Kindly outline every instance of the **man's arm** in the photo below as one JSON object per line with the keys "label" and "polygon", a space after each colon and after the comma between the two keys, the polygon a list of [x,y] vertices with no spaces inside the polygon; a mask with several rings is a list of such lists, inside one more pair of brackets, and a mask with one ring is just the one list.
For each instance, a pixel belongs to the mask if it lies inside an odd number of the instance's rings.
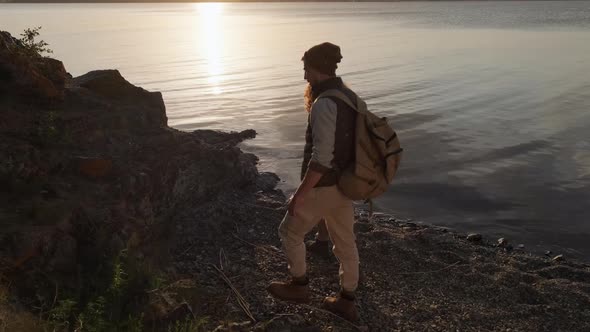
{"label": "man's arm", "polygon": [[312,129],[313,148],[312,155],[307,171],[302,181],[289,204],[289,214],[294,215],[295,207],[303,203],[303,199],[315,186],[319,181],[323,175],[332,169],[331,163],[333,159],[336,126],[337,106],[331,99],[323,98],[316,101],[312,107],[310,121]]}
{"label": "man's arm", "polygon": [[303,199],[315,186],[321,178],[323,174],[312,169],[308,168],[308,169],[302,181],[297,190],[291,199],[289,206],[289,214],[293,216],[295,213],[295,208],[303,203]]}

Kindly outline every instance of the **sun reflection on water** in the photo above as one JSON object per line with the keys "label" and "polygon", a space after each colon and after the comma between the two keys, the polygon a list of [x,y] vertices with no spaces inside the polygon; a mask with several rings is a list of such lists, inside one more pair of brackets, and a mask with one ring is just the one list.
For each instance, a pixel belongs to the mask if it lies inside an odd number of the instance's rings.
{"label": "sun reflection on water", "polygon": [[224,46],[223,19],[223,14],[224,4],[220,3],[199,3],[194,5],[198,14],[199,28],[199,38],[198,43],[200,52],[205,56],[207,62],[208,78],[208,82],[212,89],[212,93],[219,94],[223,92],[221,86],[224,71],[222,58]]}

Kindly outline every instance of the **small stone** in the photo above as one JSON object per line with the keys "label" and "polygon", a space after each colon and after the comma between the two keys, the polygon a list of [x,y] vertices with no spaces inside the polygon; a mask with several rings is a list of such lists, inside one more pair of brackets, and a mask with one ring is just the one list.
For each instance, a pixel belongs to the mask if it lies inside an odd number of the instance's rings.
{"label": "small stone", "polygon": [[[297,327],[300,327],[305,326],[306,321],[304,317],[297,314],[291,315],[283,315],[274,317],[270,320],[265,322],[259,322],[254,328],[255,331],[291,331],[298,330],[296,331],[303,330]],[[292,327],[296,327],[295,329]]]}
{"label": "small stone", "polygon": [[239,323],[237,322],[229,323],[229,325],[223,324],[218,326],[213,332],[223,332],[240,331],[244,331],[248,329],[252,323],[250,321],[247,321]]}
{"label": "small stone", "polygon": [[298,326],[303,326],[305,323],[305,319],[303,316],[299,315],[294,315],[290,316],[287,316],[287,319],[290,325],[297,327]]}
{"label": "small stone", "polygon": [[231,274],[235,275],[239,275],[240,271],[240,267],[236,265],[231,265],[227,267],[227,271]]}
{"label": "small stone", "polygon": [[417,225],[415,223],[409,222],[399,222],[398,225],[398,227],[402,227],[403,230],[409,231],[417,229]]}
{"label": "small stone", "polygon": [[78,166],[78,171],[83,175],[90,178],[98,178],[103,177],[109,174],[112,169],[112,161],[108,159],[101,158],[85,157],[76,157],[74,159]]}
{"label": "small stone", "polygon": [[234,322],[229,324],[229,327],[230,331],[234,331],[235,330],[240,331],[244,329],[245,329],[251,325],[251,322],[249,321],[245,321],[243,322]]}
{"label": "small stone", "polygon": [[466,239],[471,242],[480,242],[482,239],[482,235],[477,233],[469,233]]}
{"label": "small stone", "polygon": [[227,310],[227,311],[232,312],[241,312],[241,309],[240,309],[235,305],[232,303],[228,303],[226,304]]}
{"label": "small stone", "polygon": [[508,244],[508,240],[507,240],[504,238],[499,238],[497,241],[497,245],[501,247],[506,247]]}
{"label": "small stone", "polygon": [[558,261],[563,261],[564,258],[563,255],[558,255],[554,257],[553,256],[553,261],[560,262]]}
{"label": "small stone", "polygon": [[372,231],[374,228],[374,226],[369,223],[355,223],[354,227],[356,231],[360,232],[361,233],[366,233]]}
{"label": "small stone", "polygon": [[548,250],[544,252],[544,255],[549,257],[552,253],[552,251]]}
{"label": "small stone", "polygon": [[520,250],[524,250],[525,248],[524,244],[520,244],[516,247]]}
{"label": "small stone", "polygon": [[138,232],[133,232],[127,241],[127,247],[130,248],[134,248],[138,247],[141,243],[142,241],[141,237]]}
{"label": "small stone", "polygon": [[41,196],[45,199],[50,199],[59,197],[56,191],[52,189],[44,189],[40,191]]}

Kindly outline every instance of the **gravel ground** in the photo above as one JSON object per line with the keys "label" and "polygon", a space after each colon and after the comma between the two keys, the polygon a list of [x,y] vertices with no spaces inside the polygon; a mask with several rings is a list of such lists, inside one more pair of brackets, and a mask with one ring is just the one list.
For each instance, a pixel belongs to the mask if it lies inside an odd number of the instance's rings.
{"label": "gravel ground", "polygon": [[[309,257],[309,272],[313,301],[310,305],[294,305],[275,300],[264,290],[270,281],[287,278],[285,258],[280,249],[277,228],[285,211],[284,197],[281,192],[273,189],[277,179],[271,174],[261,174],[257,190],[235,191],[195,211],[188,211],[177,227],[177,244],[174,267],[171,271],[173,278],[193,280],[198,296],[191,298],[183,297],[185,290],[176,295],[190,303],[194,316],[207,318],[204,329],[222,331],[509,331],[590,331],[590,265],[565,258],[558,259],[530,254],[523,249],[513,249],[506,240],[501,243],[474,235],[460,234],[446,228],[425,225],[377,213],[370,219],[362,207],[358,207],[356,229],[361,260],[361,278],[358,293],[358,306],[362,320],[351,324],[320,309],[322,298],[338,291],[338,261],[333,257]],[[244,299],[241,307],[237,294]],[[206,226],[198,220],[207,220]],[[222,279],[221,272],[228,278]]]}

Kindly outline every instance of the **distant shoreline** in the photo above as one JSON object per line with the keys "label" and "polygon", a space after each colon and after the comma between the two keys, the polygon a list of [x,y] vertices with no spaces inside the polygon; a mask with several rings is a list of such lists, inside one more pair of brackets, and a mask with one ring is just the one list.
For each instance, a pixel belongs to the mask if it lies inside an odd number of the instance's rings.
{"label": "distant shoreline", "polygon": [[361,1],[353,0],[323,0],[319,1],[297,0],[284,1],[278,0],[255,0],[229,1],[225,0],[217,1],[202,1],[186,0],[162,1],[156,0],[152,1],[148,0],[132,1],[41,1],[43,0],[35,1],[6,1],[0,0],[0,4],[13,3],[21,4],[26,3],[40,3],[55,4],[76,3],[80,4],[89,3],[97,4],[95,3],[162,3],[166,4],[175,3],[205,3],[209,2],[226,3],[299,3],[312,2],[316,3],[323,2],[359,2],[363,3],[380,2],[549,2],[553,1],[568,2],[579,2],[590,1],[588,0],[373,0],[369,1],[359,0]]}

